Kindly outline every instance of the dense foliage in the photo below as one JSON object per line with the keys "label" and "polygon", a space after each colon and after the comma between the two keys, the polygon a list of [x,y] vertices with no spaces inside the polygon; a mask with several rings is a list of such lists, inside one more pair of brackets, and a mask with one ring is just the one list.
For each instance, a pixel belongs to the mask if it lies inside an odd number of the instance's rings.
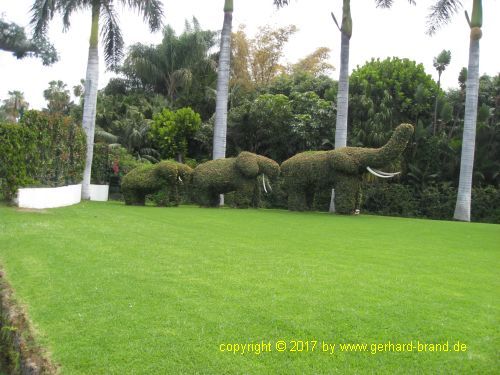
{"label": "dense foliage", "polygon": [[165,107],[162,111],[154,115],[153,122],[149,131],[149,134],[153,147],[159,151],[163,158],[171,158],[176,157],[178,161],[182,162],[188,150],[188,139],[192,137],[201,126],[201,118],[199,114],[194,112],[191,108],[183,108],[173,111]]}
{"label": "dense foliage", "polygon": [[74,123],[72,118],[35,111],[27,111],[19,124],[3,124],[0,135],[1,139],[0,146],[1,163],[0,176],[4,198],[11,199],[17,188],[28,185],[43,186],[60,186],[81,181],[84,164],[85,147],[85,137],[82,129]]}
{"label": "dense foliage", "polygon": [[268,179],[275,181],[280,172],[280,167],[275,161],[263,156],[254,154],[249,152],[241,152],[237,157],[213,160],[204,163],[199,165],[194,169],[193,178],[193,197],[200,205],[207,206],[217,206],[219,201],[219,194],[234,192],[232,202],[234,206],[243,208],[251,206],[259,206],[260,202],[258,200],[259,196],[255,190],[259,189],[258,178],[259,175],[264,175],[266,180],[262,181],[265,185]]}
{"label": "dense foliage", "polygon": [[401,124],[395,131],[388,143],[379,149],[351,147],[346,147],[330,151],[303,152],[296,155],[282,163],[281,169],[283,174],[284,187],[288,194],[288,208],[294,210],[306,210],[314,208],[313,202],[318,200],[315,196],[325,191],[329,192],[331,188],[335,188],[335,207],[337,212],[344,214],[352,214],[355,210],[360,208],[361,200],[361,188],[362,176],[367,167],[380,168],[387,166],[396,160],[404,150],[413,133],[413,126],[406,124]]}
{"label": "dense foliage", "polygon": [[84,166],[86,142],[83,130],[79,125],[75,124],[70,117],[64,117],[60,115],[53,115],[37,111],[27,111],[21,120],[21,124],[34,132],[34,137],[35,146],[38,151],[36,155],[28,155],[27,161],[29,174],[37,183],[48,186],[59,186],[71,183],[80,183]]}
{"label": "dense foliage", "polygon": [[18,187],[25,185],[33,181],[28,176],[26,159],[28,154],[35,154],[37,150],[34,146],[34,134],[25,127],[18,124],[0,123],[0,190],[6,200],[12,199],[15,195]]}
{"label": "dense foliage", "polygon": [[131,205],[145,205],[146,196],[152,194],[156,203],[160,206],[178,205],[180,202],[180,194],[179,190],[183,188],[184,185],[188,184],[193,170],[188,165],[166,160],[153,165],[145,165],[137,167],[124,176],[122,183],[122,190],[126,204]]}

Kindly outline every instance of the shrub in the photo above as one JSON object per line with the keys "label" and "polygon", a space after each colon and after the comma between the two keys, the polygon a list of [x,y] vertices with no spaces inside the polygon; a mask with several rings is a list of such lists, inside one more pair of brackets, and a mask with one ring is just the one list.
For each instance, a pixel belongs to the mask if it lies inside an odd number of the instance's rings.
{"label": "shrub", "polygon": [[110,156],[109,145],[103,142],[99,142],[94,144],[93,158],[91,176],[91,183],[96,184],[105,184],[109,183],[109,177],[112,172],[112,164],[109,159]]}
{"label": "shrub", "polygon": [[85,134],[81,128],[73,123],[71,118],[37,111],[27,111],[19,124],[0,124],[0,171],[1,189],[5,200],[11,200],[18,188],[29,185],[40,186],[59,186],[71,183],[77,183],[81,181],[85,163],[86,141]]}
{"label": "shrub", "polygon": [[154,202],[158,205],[162,206],[179,205],[181,198],[179,192],[179,188],[189,183],[192,170],[189,166],[173,161],[168,160],[152,165],[142,165],[137,167],[124,176],[122,183],[122,190],[126,204],[131,205],[145,205],[146,195],[151,195]]}
{"label": "shrub", "polygon": [[85,164],[86,146],[86,138],[83,129],[75,124],[71,118],[62,116],[58,114],[52,114],[36,111],[29,111],[24,114],[20,124],[30,130],[33,134],[36,153],[26,152],[27,173],[37,184],[45,186],[59,186],[74,183],[78,183],[82,180],[82,176]]}
{"label": "shrub", "polygon": [[364,183],[364,197],[362,206],[362,210],[381,215],[405,216],[408,217],[418,216],[418,209],[419,205],[412,188],[410,186],[399,184],[394,184],[383,182],[378,182],[374,183]]}
{"label": "shrub", "polygon": [[27,154],[36,154],[36,148],[33,140],[34,134],[24,127],[18,124],[6,124],[0,123],[0,189],[5,200],[10,201],[14,196],[19,186],[23,186],[33,181],[28,177],[26,161]]}
{"label": "shrub", "polygon": [[496,223],[500,223],[500,189],[493,186],[489,186],[482,188],[474,188],[472,192],[472,204],[471,211],[473,221]]}

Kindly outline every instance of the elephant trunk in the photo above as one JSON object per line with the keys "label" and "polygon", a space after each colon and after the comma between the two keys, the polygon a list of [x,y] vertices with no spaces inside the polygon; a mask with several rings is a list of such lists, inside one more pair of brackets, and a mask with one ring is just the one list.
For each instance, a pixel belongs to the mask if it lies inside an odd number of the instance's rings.
{"label": "elephant trunk", "polygon": [[389,140],[383,147],[376,149],[366,149],[362,151],[362,155],[360,157],[360,164],[364,167],[373,167],[380,168],[389,164],[400,156],[404,150],[413,133],[413,126],[409,124],[400,124],[395,130],[392,136]]}

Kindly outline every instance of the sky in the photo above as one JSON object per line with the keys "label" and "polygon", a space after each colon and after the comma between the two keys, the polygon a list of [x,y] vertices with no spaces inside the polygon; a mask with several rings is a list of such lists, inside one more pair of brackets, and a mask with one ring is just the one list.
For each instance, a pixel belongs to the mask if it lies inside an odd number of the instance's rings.
{"label": "sky", "polygon": [[[468,65],[469,29],[462,10],[458,13],[432,37],[425,34],[427,13],[432,0],[416,0],[418,4],[414,6],[403,0],[396,1],[391,9],[376,8],[374,0],[352,0],[353,33],[350,45],[350,71],[373,58],[399,57],[408,58],[424,65],[426,72],[437,80],[437,73],[433,67],[433,59],[444,49],[451,50],[451,63],[442,75],[442,87],[447,88],[458,87],[457,78],[461,68]],[[283,63],[293,63],[320,47],[331,48],[330,62],[337,69],[331,73],[332,78],[338,79],[340,52],[340,34],[331,17],[331,11],[341,20],[342,0],[291,0],[289,6],[278,10],[273,6],[273,0],[234,0],[233,31],[240,25],[246,25],[246,31],[250,38],[260,27],[268,24],[273,26],[296,25],[299,31],[292,36],[284,51]],[[62,80],[71,88],[85,77],[90,29],[90,13],[88,10],[73,14],[70,30],[63,32],[62,23],[57,15],[49,26],[49,38],[59,52],[59,62],[49,67],[44,67],[39,59],[31,58],[18,60],[8,52],[0,51],[0,99],[7,99],[8,91],[17,90],[22,91],[31,108],[40,109],[47,106],[42,94],[51,80]],[[196,16],[203,29],[218,30],[222,29],[224,0],[163,0],[165,16],[164,23],[170,25],[180,34],[184,27],[185,20]],[[500,23],[493,15],[500,15],[500,0],[483,0],[483,36],[480,43],[481,53],[480,74],[497,75],[500,71]],[[161,32],[151,33],[138,15],[118,6],[120,21],[126,46],[136,43],[157,44],[161,41]],[[0,0],[0,14],[7,20],[29,28],[30,10],[34,0]],[[103,88],[114,74],[106,71],[101,52],[99,88]],[[464,7],[471,13],[472,0],[462,0]]]}

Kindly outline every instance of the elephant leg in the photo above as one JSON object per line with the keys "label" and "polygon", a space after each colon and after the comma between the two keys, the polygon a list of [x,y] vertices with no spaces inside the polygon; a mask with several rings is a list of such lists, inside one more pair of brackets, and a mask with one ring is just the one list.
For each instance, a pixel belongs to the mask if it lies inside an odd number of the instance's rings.
{"label": "elephant leg", "polygon": [[234,202],[236,207],[243,208],[247,208],[252,205],[254,189],[254,182],[253,181],[247,182],[241,184],[235,192],[234,197]]}
{"label": "elephant leg", "polygon": [[126,192],[123,192],[123,194],[126,205],[130,205],[143,206],[145,205],[145,201],[146,195],[139,191],[131,191],[127,190]]}
{"label": "elephant leg", "polygon": [[170,189],[165,187],[160,189],[151,195],[150,197],[158,207],[166,207],[171,205],[170,202]]}
{"label": "elephant leg", "polygon": [[304,211],[309,209],[307,203],[307,195],[305,191],[299,190],[300,191],[294,190],[292,190],[288,192],[288,206],[289,210],[298,211]]}
{"label": "elephant leg", "polygon": [[194,199],[200,206],[205,207],[217,207],[219,204],[219,194],[212,191],[208,189],[196,189],[193,193],[193,197]]}
{"label": "elephant leg", "polygon": [[344,214],[353,214],[356,208],[359,201],[359,195],[361,181],[360,177],[355,175],[338,174],[336,179],[335,188],[335,209],[337,213]]}

